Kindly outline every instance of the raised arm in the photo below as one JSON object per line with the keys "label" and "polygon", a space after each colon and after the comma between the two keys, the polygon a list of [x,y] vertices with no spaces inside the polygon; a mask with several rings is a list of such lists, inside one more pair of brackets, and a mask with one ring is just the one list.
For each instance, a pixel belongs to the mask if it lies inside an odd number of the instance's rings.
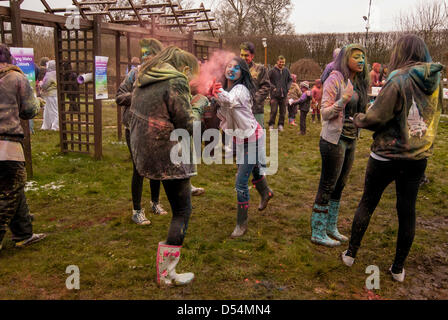
{"label": "raised arm", "polygon": [[386,85],[381,91],[374,103],[371,107],[366,113],[367,114],[361,113],[355,114],[353,121],[355,125],[359,128],[363,128],[375,131],[379,128],[384,125],[394,117],[396,108],[402,106],[400,102],[401,96],[398,89],[397,84],[390,80]]}

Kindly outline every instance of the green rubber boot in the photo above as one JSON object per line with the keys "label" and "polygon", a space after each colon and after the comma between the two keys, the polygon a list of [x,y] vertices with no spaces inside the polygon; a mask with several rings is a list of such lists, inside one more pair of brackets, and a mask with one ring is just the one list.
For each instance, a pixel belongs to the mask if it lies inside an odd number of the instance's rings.
{"label": "green rubber boot", "polygon": [[311,218],[311,225],[312,233],[311,242],[317,244],[326,246],[331,247],[339,246],[341,243],[338,241],[332,239],[327,235],[326,231],[328,216],[329,216],[328,211],[328,206],[321,206],[314,204],[312,213]]}
{"label": "green rubber boot", "polygon": [[348,241],[347,237],[339,233],[337,226],[339,212],[340,202],[338,201],[330,200],[329,205],[329,214],[327,224],[326,233],[331,237],[339,241],[344,242]]}
{"label": "green rubber boot", "polygon": [[238,203],[237,220],[237,224],[234,230],[231,235],[231,238],[237,238],[242,236],[247,232],[248,226],[248,211],[249,205],[248,203],[242,204]]}

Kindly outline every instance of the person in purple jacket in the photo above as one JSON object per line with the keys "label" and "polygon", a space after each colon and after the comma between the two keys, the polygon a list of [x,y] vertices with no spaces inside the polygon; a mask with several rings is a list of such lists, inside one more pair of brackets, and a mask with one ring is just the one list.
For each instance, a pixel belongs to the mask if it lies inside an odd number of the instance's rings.
{"label": "person in purple jacket", "polygon": [[321,177],[318,190],[313,207],[311,219],[312,234],[311,241],[318,244],[331,247],[339,245],[341,241],[348,241],[347,237],[339,233],[337,226],[339,211],[340,199],[354,161],[356,145],[359,131],[353,122],[353,116],[357,113],[364,113],[368,102],[367,93],[369,86],[369,77],[365,55],[366,49],[360,45],[352,44],[343,48],[334,62],[334,69],[324,84],[321,113],[322,117],[322,129],[319,145],[322,161]]}

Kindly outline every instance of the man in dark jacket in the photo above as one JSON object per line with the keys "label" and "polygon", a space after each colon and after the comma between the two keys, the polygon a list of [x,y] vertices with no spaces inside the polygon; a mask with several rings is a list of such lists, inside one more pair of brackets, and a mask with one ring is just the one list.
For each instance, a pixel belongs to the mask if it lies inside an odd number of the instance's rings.
{"label": "man in dark jacket", "polygon": [[27,78],[18,67],[12,65],[12,58],[8,47],[0,43],[0,250],[2,246],[2,241],[9,225],[12,235],[12,239],[19,248],[36,242],[44,238],[46,234],[34,234],[24,190],[26,179],[25,159],[22,145],[24,137],[24,132],[20,123],[20,119],[27,120],[34,118],[38,113],[43,100],[36,98]]}
{"label": "man in dark jacket", "polygon": [[253,43],[249,42],[243,42],[240,47],[240,57],[245,60],[249,67],[256,89],[255,100],[252,109],[252,111],[258,123],[264,128],[264,104],[266,99],[269,94],[270,88],[270,83],[268,73],[265,67],[261,64],[257,64],[253,62],[253,60],[255,53],[255,48]]}
{"label": "man in dark jacket", "polygon": [[278,130],[283,131],[287,102],[287,95],[292,83],[292,78],[289,71],[285,66],[286,58],[279,55],[277,63],[275,67],[269,71],[269,77],[271,84],[271,93],[270,91],[271,99],[270,103],[271,107],[271,112],[269,124],[269,129],[273,129],[275,122],[278,108],[280,109],[280,113],[278,123]]}

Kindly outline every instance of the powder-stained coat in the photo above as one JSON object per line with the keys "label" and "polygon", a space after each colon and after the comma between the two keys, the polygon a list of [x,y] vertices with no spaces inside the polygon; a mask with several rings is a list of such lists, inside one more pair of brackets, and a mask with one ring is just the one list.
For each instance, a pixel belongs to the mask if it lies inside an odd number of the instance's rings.
{"label": "powder-stained coat", "polygon": [[40,109],[40,102],[35,96],[27,78],[26,77],[19,68],[13,65],[8,65],[4,68],[0,69],[0,140],[5,140],[22,142],[24,138],[24,132],[20,123],[20,119],[26,120],[34,118],[38,113]]}
{"label": "powder-stained coat", "polygon": [[434,63],[421,63],[397,70],[392,72],[372,107],[365,114],[361,113],[354,116],[354,122],[357,127],[364,128],[375,131],[373,136],[374,140],[371,149],[374,153],[382,157],[395,160],[401,159],[418,160],[426,158],[432,154],[433,143],[436,135],[441,112],[442,102],[441,72],[444,66]]}
{"label": "powder-stained coat", "polygon": [[[140,175],[156,180],[183,179],[196,175],[196,170],[194,164],[174,164],[170,158],[171,150],[178,145],[178,141],[170,141],[170,135],[174,129],[186,129],[191,135],[193,131],[193,122],[194,118],[189,85],[187,77],[168,64],[164,64],[159,68],[146,69],[142,68],[139,73],[136,81],[132,96],[129,127],[131,135],[131,149],[136,167]],[[190,147],[190,159],[194,153]]]}
{"label": "powder-stained coat", "polygon": [[123,81],[120,85],[116,95],[116,104],[123,107],[123,117],[122,121],[124,126],[127,128],[129,127],[129,109],[131,105],[133,87],[136,77],[139,68],[134,68],[128,73]]}

